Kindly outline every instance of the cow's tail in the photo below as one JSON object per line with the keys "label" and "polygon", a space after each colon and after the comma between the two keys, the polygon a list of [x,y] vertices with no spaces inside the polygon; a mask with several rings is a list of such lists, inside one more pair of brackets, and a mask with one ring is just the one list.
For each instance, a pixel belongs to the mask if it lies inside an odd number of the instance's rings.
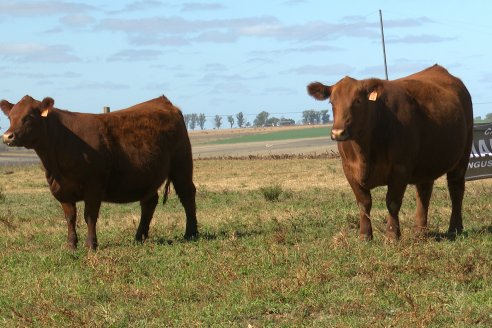
{"label": "cow's tail", "polygon": [[164,189],[163,202],[163,204],[165,204],[168,198],[168,195],[170,191],[170,185],[171,181],[169,178],[166,182]]}

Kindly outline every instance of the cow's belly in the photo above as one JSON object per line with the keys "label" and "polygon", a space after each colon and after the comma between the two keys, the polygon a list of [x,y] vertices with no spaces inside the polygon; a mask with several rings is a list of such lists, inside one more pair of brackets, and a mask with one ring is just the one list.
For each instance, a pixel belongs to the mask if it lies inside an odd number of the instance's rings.
{"label": "cow's belly", "polygon": [[143,187],[135,187],[123,189],[117,190],[119,191],[113,190],[109,190],[103,197],[103,201],[107,202],[116,203],[127,203],[139,201],[147,198],[153,195],[158,191],[158,187],[148,186]]}
{"label": "cow's belly", "polygon": [[385,162],[380,162],[368,164],[357,159],[350,159],[342,157],[342,163],[345,175],[348,181],[353,181],[365,189],[369,190],[379,186],[383,186],[388,184],[389,177],[390,171],[389,163]]}
{"label": "cow's belly", "polygon": [[103,198],[103,201],[118,203],[123,203],[139,201],[143,199],[147,198],[156,193],[166,180],[167,176],[164,172],[154,172],[150,171],[148,172],[137,172],[130,174],[112,174],[107,184]]}
{"label": "cow's belly", "polygon": [[125,178],[114,180],[105,185],[99,185],[100,190],[91,190],[98,184],[91,184],[86,182],[78,181],[47,179],[52,194],[59,202],[68,203],[82,202],[87,194],[102,193],[102,201],[116,203],[127,203],[139,201],[149,197],[156,193],[161,185],[164,183],[165,179],[156,177],[155,179],[146,179],[142,177],[139,182],[135,179]]}
{"label": "cow's belly", "polygon": [[47,176],[47,180],[52,194],[59,202],[66,203],[74,203],[83,200],[84,192],[84,188],[83,184],[79,183],[76,181],[61,181],[48,177]]}

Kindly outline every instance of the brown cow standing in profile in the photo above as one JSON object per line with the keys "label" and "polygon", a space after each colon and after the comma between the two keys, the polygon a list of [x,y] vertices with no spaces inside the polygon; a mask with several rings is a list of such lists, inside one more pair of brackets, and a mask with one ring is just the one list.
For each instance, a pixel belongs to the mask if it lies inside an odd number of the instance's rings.
{"label": "brown cow standing in profile", "polygon": [[192,180],[193,166],[191,146],[181,111],[164,96],[142,103],[126,109],[107,114],[87,114],[71,112],[54,108],[54,99],[46,98],[41,102],[27,96],[14,105],[4,100],[0,104],[2,111],[9,117],[10,127],[3,136],[3,142],[10,146],[20,146],[35,150],[44,167],[51,193],[61,203],[68,226],[68,245],[71,249],[76,247],[78,240],[76,232],[76,202],[81,201],[85,203],[84,216],[88,229],[86,246],[93,250],[97,248],[96,226],[101,202],[125,203],[139,201],[141,206],[141,218],[135,237],[136,241],[144,241],[148,236],[149,225],[158,201],[158,189],[167,180],[164,193],[165,202],[171,181],[186,212],[186,228],[185,239],[194,238],[197,234],[195,195],[196,190]]}
{"label": "brown cow standing in profile", "polygon": [[387,222],[386,236],[397,240],[400,236],[400,227],[398,215],[407,184],[415,184],[417,192],[416,231],[426,231],[428,210],[434,181],[443,174],[447,174],[447,182],[452,205],[452,209],[448,233],[452,234],[461,233],[463,229],[462,218],[462,203],[465,186],[464,176],[466,171],[473,139],[473,114],[471,97],[464,84],[441,66],[435,65],[418,73],[393,81],[386,81],[377,79],[355,80],[347,76],[332,86],[326,86],[318,82],[312,83],[307,87],[309,94],[320,101],[329,98],[332,104],[334,119],[331,138],[337,141],[345,175],[355,195],[360,211],[360,235],[362,239],[369,240],[373,237],[370,216],[372,201],[370,190],[378,186],[387,185],[386,204],[389,214]]}

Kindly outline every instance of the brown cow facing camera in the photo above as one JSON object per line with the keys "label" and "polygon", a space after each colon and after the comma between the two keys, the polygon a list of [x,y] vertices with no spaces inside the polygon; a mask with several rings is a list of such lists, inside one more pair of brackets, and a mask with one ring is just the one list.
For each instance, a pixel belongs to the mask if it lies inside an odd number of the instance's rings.
{"label": "brown cow facing camera", "polygon": [[401,79],[390,81],[376,79],[356,80],[347,76],[332,86],[326,86],[318,82],[312,83],[307,87],[309,94],[318,100],[331,99],[334,118],[331,138],[337,141],[344,173],[354,193],[360,212],[360,239],[370,240],[373,236],[370,215],[372,200],[370,190],[378,186],[387,186],[386,205],[389,213],[387,221],[386,236],[392,239],[398,239],[400,235],[399,213],[404,193],[408,184],[415,184],[417,193],[416,223],[415,227],[418,232],[426,230],[429,204],[434,182],[440,176],[447,174],[447,183],[452,205],[452,209],[448,233],[452,235],[462,233],[462,203],[465,186],[464,178],[469,159],[473,135],[473,114],[471,96],[462,81],[448,73],[446,69],[437,65]]}
{"label": "brown cow facing camera", "polygon": [[15,105],[3,100],[0,104],[2,110],[10,119],[10,126],[3,136],[3,141],[6,145],[34,149],[44,166],[46,178],[53,196],[61,203],[68,226],[68,247],[76,248],[78,240],[76,230],[76,202],[84,201],[84,216],[88,229],[86,246],[94,251],[97,247],[96,224],[98,218],[101,202],[124,203],[140,201],[141,209],[141,218],[135,237],[136,241],[144,241],[148,236],[149,226],[158,201],[158,190],[165,182],[164,203],[167,198],[171,181],[186,212],[186,227],[185,238],[189,239],[197,236],[197,229],[195,195],[196,190],[192,180],[193,166],[191,146],[181,111],[164,96],[133,106],[127,109],[105,114],[88,114],[71,112],[54,108],[54,101],[51,97],[38,101],[26,95]]}

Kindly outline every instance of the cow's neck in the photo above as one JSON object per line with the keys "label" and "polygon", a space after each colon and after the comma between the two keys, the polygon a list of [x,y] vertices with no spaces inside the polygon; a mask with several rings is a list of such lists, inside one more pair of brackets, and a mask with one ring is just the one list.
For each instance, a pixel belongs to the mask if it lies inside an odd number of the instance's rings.
{"label": "cow's neck", "polygon": [[61,176],[56,154],[65,150],[59,148],[57,141],[64,137],[59,135],[60,131],[58,127],[60,123],[56,112],[52,112],[43,122],[44,126],[43,136],[34,149],[41,161],[45,169],[48,180],[57,179]]}
{"label": "cow's neck", "polygon": [[373,120],[366,122],[366,128],[359,132],[352,141],[354,143],[354,147],[358,148],[358,153],[366,159],[371,161],[382,156],[386,156],[385,152],[388,148],[392,136],[392,131],[391,127],[388,123],[389,118],[385,110],[381,109],[376,111],[377,115]]}
{"label": "cow's neck", "polygon": [[354,162],[358,167],[359,173],[362,174],[361,179],[367,178],[371,175],[374,168],[373,163],[384,162],[388,155],[388,131],[383,131],[377,127],[372,130],[365,130],[363,134],[358,135],[345,145],[346,149],[351,153],[350,158],[354,158]]}
{"label": "cow's neck", "polygon": [[374,149],[378,149],[378,145],[373,144],[376,142],[377,144],[377,139],[375,135],[374,131],[369,130],[365,130],[364,133],[357,136],[351,141],[353,146],[361,156],[368,160],[374,155]]}

